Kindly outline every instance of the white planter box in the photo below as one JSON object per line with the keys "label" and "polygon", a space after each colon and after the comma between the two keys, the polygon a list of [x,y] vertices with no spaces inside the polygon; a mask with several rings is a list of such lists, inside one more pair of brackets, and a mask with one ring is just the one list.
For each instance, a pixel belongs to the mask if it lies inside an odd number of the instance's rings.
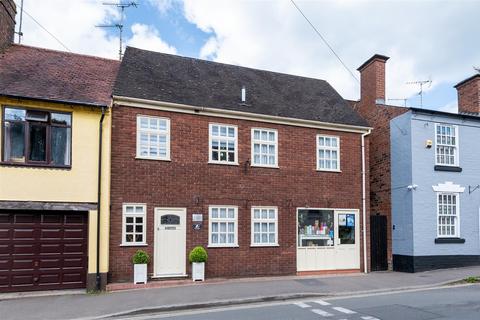
{"label": "white planter box", "polygon": [[199,263],[192,263],[192,280],[195,281],[204,281],[205,277],[204,275],[205,273],[205,263],[203,262]]}
{"label": "white planter box", "polygon": [[147,284],[147,264],[134,264],[134,284],[141,283]]}

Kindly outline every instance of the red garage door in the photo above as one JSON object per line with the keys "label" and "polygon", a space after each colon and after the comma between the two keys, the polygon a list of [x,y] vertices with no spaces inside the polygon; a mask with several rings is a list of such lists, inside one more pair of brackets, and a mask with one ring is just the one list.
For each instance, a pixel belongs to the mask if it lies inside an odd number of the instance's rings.
{"label": "red garage door", "polygon": [[40,211],[0,211],[0,292],[85,288],[86,284],[87,258],[87,238],[88,234],[87,213],[76,212]]}

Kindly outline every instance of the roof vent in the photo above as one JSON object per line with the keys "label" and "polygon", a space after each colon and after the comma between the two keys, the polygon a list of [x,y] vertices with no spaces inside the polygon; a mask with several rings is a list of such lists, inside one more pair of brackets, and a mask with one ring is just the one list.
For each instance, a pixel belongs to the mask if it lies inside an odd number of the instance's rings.
{"label": "roof vent", "polygon": [[242,86],[241,93],[241,103],[244,104],[246,103],[246,90],[245,86]]}

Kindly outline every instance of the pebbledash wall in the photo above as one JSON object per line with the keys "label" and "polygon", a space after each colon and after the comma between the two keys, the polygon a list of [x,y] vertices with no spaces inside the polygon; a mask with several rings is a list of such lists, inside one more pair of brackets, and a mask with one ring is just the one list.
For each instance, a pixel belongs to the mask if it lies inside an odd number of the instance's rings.
{"label": "pebbledash wall", "polygon": [[[208,246],[208,205],[238,205],[238,248],[208,248],[209,259],[206,265],[206,277],[230,277],[296,274],[296,254],[297,222],[296,211],[298,207],[359,209],[361,222],[362,199],[361,154],[361,134],[217,117],[181,113],[115,105],[112,118],[112,156],[110,258],[110,281],[128,281],[132,279],[133,267],[130,259],[136,250],[144,248],[153,258],[154,240],[154,207],[183,207],[187,209],[186,254],[196,245]],[[136,127],[137,115],[149,115],[169,118],[171,129],[171,161],[164,161],[136,159]],[[224,123],[238,126],[238,155],[239,165],[208,164],[209,146],[209,123]],[[278,206],[278,247],[251,247],[251,206]],[[260,168],[250,166],[248,162],[251,156],[251,127],[278,129],[278,150],[279,168]],[[123,203],[145,203],[147,208],[146,246],[122,247],[122,207]],[[340,137],[341,172],[322,172],[316,170],[316,134],[328,134]],[[192,230],[192,213],[203,213],[203,225],[201,230]],[[363,270],[363,245],[360,250],[361,269]],[[153,263],[150,263],[148,273],[153,273]],[[368,155],[368,136],[365,149]],[[191,273],[187,259],[187,273]],[[369,167],[367,158],[367,178]],[[359,240],[363,244],[363,234]]]}
{"label": "pebbledash wall", "polygon": [[[468,115],[451,114],[433,111],[413,109],[408,112],[391,120],[392,198],[393,238],[393,266],[395,270],[412,272],[449,267],[456,267],[480,264],[480,227],[479,222],[480,192],[477,188],[480,178],[478,138],[480,134],[480,117]],[[458,237],[443,239],[437,235],[437,194],[434,188],[443,185],[458,190]],[[458,166],[450,168],[435,167],[435,124],[443,124],[457,126],[458,150]],[[429,140],[434,143],[430,149],[426,144]]]}

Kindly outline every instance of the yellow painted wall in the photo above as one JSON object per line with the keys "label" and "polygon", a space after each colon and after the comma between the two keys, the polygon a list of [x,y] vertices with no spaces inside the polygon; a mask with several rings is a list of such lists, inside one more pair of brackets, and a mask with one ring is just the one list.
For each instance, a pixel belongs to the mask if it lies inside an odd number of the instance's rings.
{"label": "yellow painted wall", "polygon": [[[97,203],[98,155],[98,140],[101,111],[100,107],[86,107],[19,99],[13,99],[0,97],[0,105],[2,109],[6,106],[16,106],[55,111],[66,111],[72,113],[72,162],[71,169],[61,169],[15,166],[0,166],[0,200],[15,201],[81,202]],[[101,251],[100,272],[108,272],[108,260],[110,184],[110,166],[111,114],[109,109],[104,119],[103,130],[102,177],[101,234]],[[97,210],[89,211],[89,258],[88,273],[96,273],[96,222]],[[0,129],[0,142],[3,134]]]}

